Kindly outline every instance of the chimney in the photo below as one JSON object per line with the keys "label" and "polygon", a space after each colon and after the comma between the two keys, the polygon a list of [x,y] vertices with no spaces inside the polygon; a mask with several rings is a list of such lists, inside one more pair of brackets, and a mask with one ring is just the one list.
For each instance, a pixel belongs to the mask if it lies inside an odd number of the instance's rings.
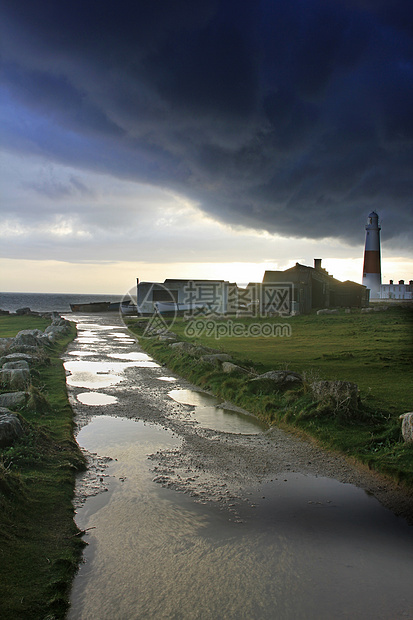
{"label": "chimney", "polygon": [[314,269],[319,270],[321,270],[322,267],[321,266],[322,259],[317,258],[319,259],[314,259]]}
{"label": "chimney", "polygon": [[390,285],[393,285],[393,281],[392,278],[389,282]]}
{"label": "chimney", "polygon": [[400,280],[399,283],[399,285],[404,285],[404,280]]}

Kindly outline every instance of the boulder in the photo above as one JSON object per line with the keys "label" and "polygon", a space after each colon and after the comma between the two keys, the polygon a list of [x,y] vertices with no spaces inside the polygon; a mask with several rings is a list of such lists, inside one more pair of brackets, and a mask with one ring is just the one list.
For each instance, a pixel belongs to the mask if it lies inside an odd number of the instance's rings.
{"label": "boulder", "polygon": [[29,307],[26,307],[18,309],[15,311],[16,315],[22,315],[31,314],[31,310]]}
{"label": "boulder", "polygon": [[29,386],[31,381],[30,378],[30,371],[28,368],[6,369],[3,367],[0,371],[0,385],[3,389],[18,390],[23,390]]}
{"label": "boulder", "polygon": [[3,365],[10,362],[25,361],[29,364],[39,361],[38,357],[26,353],[14,352],[16,353],[11,353],[0,358],[0,366],[5,366]]}
{"label": "boulder", "polygon": [[311,384],[311,389],[314,397],[320,401],[332,401],[336,409],[337,410],[346,411],[357,410],[358,404],[358,385],[351,382],[343,381],[329,381],[323,380]]}
{"label": "boulder", "polygon": [[14,342],[11,347],[10,345],[9,351],[13,353],[15,353],[28,354],[34,356],[38,356],[39,354],[40,349],[39,344],[40,346],[40,340],[36,346],[23,345],[15,341]]}
{"label": "boulder", "polygon": [[17,391],[15,392],[0,394],[0,407],[5,407],[14,410],[24,406],[28,400],[29,396],[25,391]]}
{"label": "boulder", "polygon": [[60,336],[64,335],[69,332],[70,328],[70,322],[63,319],[58,315],[53,318],[52,323],[44,330],[43,338],[48,340],[49,342],[53,342],[59,338]]}
{"label": "boulder", "polygon": [[285,388],[286,387],[293,387],[302,384],[303,380],[302,376],[298,373],[291,371],[277,371],[273,370],[260,375],[250,380],[253,382],[271,383],[273,387]]}
{"label": "boulder", "polygon": [[162,334],[158,336],[158,340],[164,342],[176,342],[177,338],[171,335],[166,334]]}
{"label": "boulder", "polygon": [[218,353],[214,354],[209,354],[201,356],[201,360],[203,361],[219,367],[223,362],[228,362],[232,359],[230,355],[229,354],[221,353]]}
{"label": "boulder", "polygon": [[15,338],[15,345],[19,346],[24,345],[22,346],[37,347],[39,344],[39,338],[43,337],[43,332],[37,329],[32,330],[23,330],[18,333]]}
{"label": "boulder", "polygon": [[2,356],[7,355],[14,340],[13,338],[0,338],[0,356]]}
{"label": "boulder", "polygon": [[189,354],[190,355],[194,355],[198,347],[197,346],[190,343],[183,341],[179,341],[181,342],[175,342],[171,344],[170,343],[170,347],[176,351]]}
{"label": "boulder", "polygon": [[337,309],[319,309],[316,314],[319,315],[324,315],[339,314],[339,310]]}
{"label": "boulder", "polygon": [[6,407],[0,407],[0,447],[4,448],[5,447],[12,445],[15,440],[23,434],[23,428],[18,417],[14,414]]}
{"label": "boulder", "polygon": [[27,361],[25,360],[19,360],[15,361],[9,361],[4,363],[2,367],[3,370],[25,369],[29,370],[29,365]]}
{"label": "boulder", "polygon": [[409,412],[399,416],[402,421],[402,435],[405,442],[413,442],[413,412]]}
{"label": "boulder", "polygon": [[183,341],[178,342],[174,342],[169,345],[173,349],[181,352],[195,357],[199,357],[202,355],[212,352],[212,350],[208,348],[200,346],[195,345],[191,343]]}
{"label": "boulder", "polygon": [[233,363],[228,361],[224,361],[222,364],[221,368],[224,373],[229,373],[227,374],[236,373],[245,375],[249,375],[253,374],[251,373],[247,370]]}

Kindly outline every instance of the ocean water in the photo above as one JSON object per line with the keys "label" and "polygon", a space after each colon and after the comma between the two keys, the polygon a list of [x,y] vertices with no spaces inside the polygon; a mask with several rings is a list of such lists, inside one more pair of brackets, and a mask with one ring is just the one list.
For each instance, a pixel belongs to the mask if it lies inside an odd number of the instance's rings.
{"label": "ocean water", "polygon": [[45,294],[0,292],[0,309],[15,312],[17,309],[29,307],[32,311],[41,312],[48,312],[55,311],[61,313],[66,313],[71,312],[70,304],[75,303],[84,303],[105,301],[116,302],[120,301],[124,297],[120,295],[102,295],[72,294]]}

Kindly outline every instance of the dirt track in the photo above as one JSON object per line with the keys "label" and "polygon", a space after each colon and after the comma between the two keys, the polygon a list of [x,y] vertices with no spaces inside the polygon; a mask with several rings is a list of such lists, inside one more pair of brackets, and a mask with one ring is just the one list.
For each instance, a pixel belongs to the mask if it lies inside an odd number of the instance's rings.
{"label": "dirt track", "polygon": [[[78,429],[87,424],[92,415],[112,415],[141,420],[159,425],[172,431],[182,440],[179,449],[148,455],[155,480],[161,484],[192,495],[196,501],[217,502],[226,508],[247,500],[247,489],[291,472],[333,478],[344,483],[352,483],[373,495],[385,506],[413,523],[413,497],[391,482],[349,462],[345,458],[320,449],[310,442],[298,438],[277,428],[255,435],[225,433],[202,427],[193,420],[193,407],[175,402],[167,394],[172,388],[197,389],[184,380],[175,376],[175,382],[160,380],[163,376],[174,377],[173,373],[163,367],[127,366],[120,370],[100,370],[93,388],[119,399],[115,404],[100,406],[89,406],[80,403],[76,397],[86,388],[68,385],[70,399],[75,412]],[[65,356],[66,361],[82,360],[110,365],[116,361],[128,364],[127,360],[143,351],[135,340],[124,339],[127,333],[118,314],[93,315],[75,318],[80,321],[78,338],[71,344]],[[89,470],[78,487],[78,501],[104,487],[105,460],[91,455]],[[114,375],[118,382],[112,385],[105,385]]]}

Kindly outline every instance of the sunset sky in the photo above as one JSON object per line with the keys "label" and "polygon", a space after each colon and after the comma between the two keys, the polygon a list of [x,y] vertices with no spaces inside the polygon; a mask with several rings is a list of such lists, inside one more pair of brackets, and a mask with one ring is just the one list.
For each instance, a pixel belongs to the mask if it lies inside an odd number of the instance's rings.
{"label": "sunset sky", "polygon": [[382,280],[413,279],[413,3],[409,0],[215,0],[97,1],[3,0],[0,12],[1,79],[0,84],[0,261],[1,291],[103,293],[126,293],[137,279],[163,281],[165,277],[222,278],[242,283],[261,280],[265,269],[283,269],[299,262],[310,265],[319,257],[332,276],[361,282],[365,224],[370,210],[377,210],[382,224]]}

